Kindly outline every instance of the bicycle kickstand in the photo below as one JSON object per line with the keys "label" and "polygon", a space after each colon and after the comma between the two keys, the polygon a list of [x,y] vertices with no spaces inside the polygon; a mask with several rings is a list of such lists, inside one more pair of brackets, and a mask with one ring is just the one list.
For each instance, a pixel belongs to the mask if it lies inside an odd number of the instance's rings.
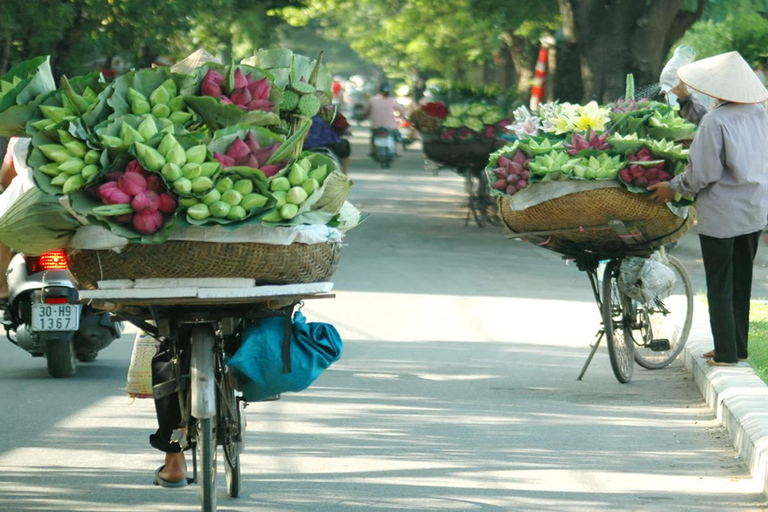
{"label": "bicycle kickstand", "polygon": [[579,375],[576,380],[581,381],[596,352],[603,337],[605,333],[605,329],[601,329],[597,334],[597,339],[592,348],[589,354],[587,359],[584,364],[580,374]]}

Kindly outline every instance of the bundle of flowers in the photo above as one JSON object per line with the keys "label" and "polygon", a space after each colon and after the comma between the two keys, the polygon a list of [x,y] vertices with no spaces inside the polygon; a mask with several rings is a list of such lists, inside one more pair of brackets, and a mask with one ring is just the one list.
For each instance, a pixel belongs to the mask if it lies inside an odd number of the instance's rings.
{"label": "bundle of flowers", "polygon": [[[634,99],[634,84],[631,74],[627,80],[626,98],[609,105],[602,105],[592,102],[582,105],[555,102],[542,104],[534,112],[522,106],[513,113],[514,121],[508,128],[519,139],[491,155],[487,169],[488,179],[495,194],[509,196],[539,182],[570,180],[616,180],[632,193],[651,194],[647,187],[656,183],[669,180],[686,169],[688,152],[684,142],[691,137],[697,127],[679,117],[677,109],[664,103]],[[674,202],[679,205],[691,204],[693,199],[677,195]],[[510,162],[517,163],[521,168],[511,166]],[[520,178],[525,171],[525,179]]]}
{"label": "bundle of flowers", "polygon": [[510,123],[501,109],[495,106],[490,106],[480,102],[447,104],[440,102],[430,102],[412,113],[409,120],[418,130],[432,138],[448,143],[459,143],[476,140],[495,140],[498,135],[507,132],[506,126]]}
{"label": "bundle of flowers", "polygon": [[[47,56],[16,67],[3,91],[15,104],[29,111],[27,116],[0,116],[0,133],[20,133],[31,138],[27,161],[39,189],[52,196],[66,196],[74,217],[102,226],[133,243],[162,243],[176,226],[257,223],[268,225],[325,224],[339,226],[339,213],[349,193],[350,181],[334,168],[332,160],[301,150],[313,116],[324,105],[330,105],[332,78],[318,60],[296,55],[285,49],[261,50],[247,62],[224,64],[210,62],[188,69],[183,66],[135,70],[107,84],[99,74],[62,80],[58,88],[46,86]],[[32,88],[38,75],[42,85]]]}

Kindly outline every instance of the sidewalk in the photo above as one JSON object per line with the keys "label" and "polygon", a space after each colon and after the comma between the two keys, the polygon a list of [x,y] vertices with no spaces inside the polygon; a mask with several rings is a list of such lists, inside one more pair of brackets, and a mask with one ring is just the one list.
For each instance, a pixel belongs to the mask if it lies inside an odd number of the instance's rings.
{"label": "sidewalk", "polygon": [[691,333],[681,356],[687,369],[692,375],[695,383],[705,401],[717,419],[726,429],[736,451],[755,481],[762,485],[763,494],[768,498],[768,387],[755,373],[748,363],[740,363],[735,367],[710,367],[700,355],[712,349],[712,343],[708,320],[705,310],[699,303]]}

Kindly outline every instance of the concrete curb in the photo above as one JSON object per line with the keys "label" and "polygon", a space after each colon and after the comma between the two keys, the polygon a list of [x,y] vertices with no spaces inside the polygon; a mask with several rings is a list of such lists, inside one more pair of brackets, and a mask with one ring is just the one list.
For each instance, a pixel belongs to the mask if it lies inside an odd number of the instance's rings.
{"label": "concrete curb", "polygon": [[700,355],[712,349],[711,333],[707,322],[696,322],[687,342],[682,355],[686,369],[690,372],[701,394],[718,420],[727,430],[734,447],[756,481],[762,483],[763,494],[768,498],[768,386],[755,373],[748,363],[740,363],[735,367],[710,367]]}

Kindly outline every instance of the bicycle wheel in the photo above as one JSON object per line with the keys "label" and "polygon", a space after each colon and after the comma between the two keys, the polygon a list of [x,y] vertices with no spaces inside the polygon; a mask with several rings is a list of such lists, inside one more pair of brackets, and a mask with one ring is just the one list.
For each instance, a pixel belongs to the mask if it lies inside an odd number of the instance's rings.
{"label": "bicycle wheel", "polygon": [[485,222],[497,226],[501,224],[500,218],[498,217],[497,210],[498,210],[496,201],[494,197],[490,192],[490,187],[487,176],[484,170],[482,170],[479,175],[478,194],[479,200],[482,205],[482,214]]}
{"label": "bicycle wheel", "polygon": [[218,419],[220,443],[223,447],[225,475],[228,495],[234,498],[239,496],[240,488],[240,463],[239,456],[243,449],[243,441],[245,426],[244,404],[242,400],[238,400],[237,394],[231,385],[228,373],[222,370],[219,381],[219,415]]}
{"label": "bicycle wheel", "polygon": [[632,335],[636,344],[634,358],[641,367],[648,369],[657,369],[664,368],[677,358],[686,343],[692,325],[694,296],[690,278],[683,264],[676,257],[668,256],[668,266],[675,273],[676,283],[669,296],[647,307],[635,302],[635,313],[632,325]]}
{"label": "bicycle wheel", "polygon": [[200,492],[203,512],[216,512],[216,444],[214,435],[213,418],[197,419],[197,447],[201,468]]}
{"label": "bicycle wheel", "polygon": [[634,368],[634,344],[628,328],[629,320],[628,315],[631,310],[631,300],[619,291],[618,282],[620,260],[613,260],[608,263],[604,272],[602,286],[602,309],[603,323],[610,360],[614,375],[619,382],[626,383],[631,380]]}

